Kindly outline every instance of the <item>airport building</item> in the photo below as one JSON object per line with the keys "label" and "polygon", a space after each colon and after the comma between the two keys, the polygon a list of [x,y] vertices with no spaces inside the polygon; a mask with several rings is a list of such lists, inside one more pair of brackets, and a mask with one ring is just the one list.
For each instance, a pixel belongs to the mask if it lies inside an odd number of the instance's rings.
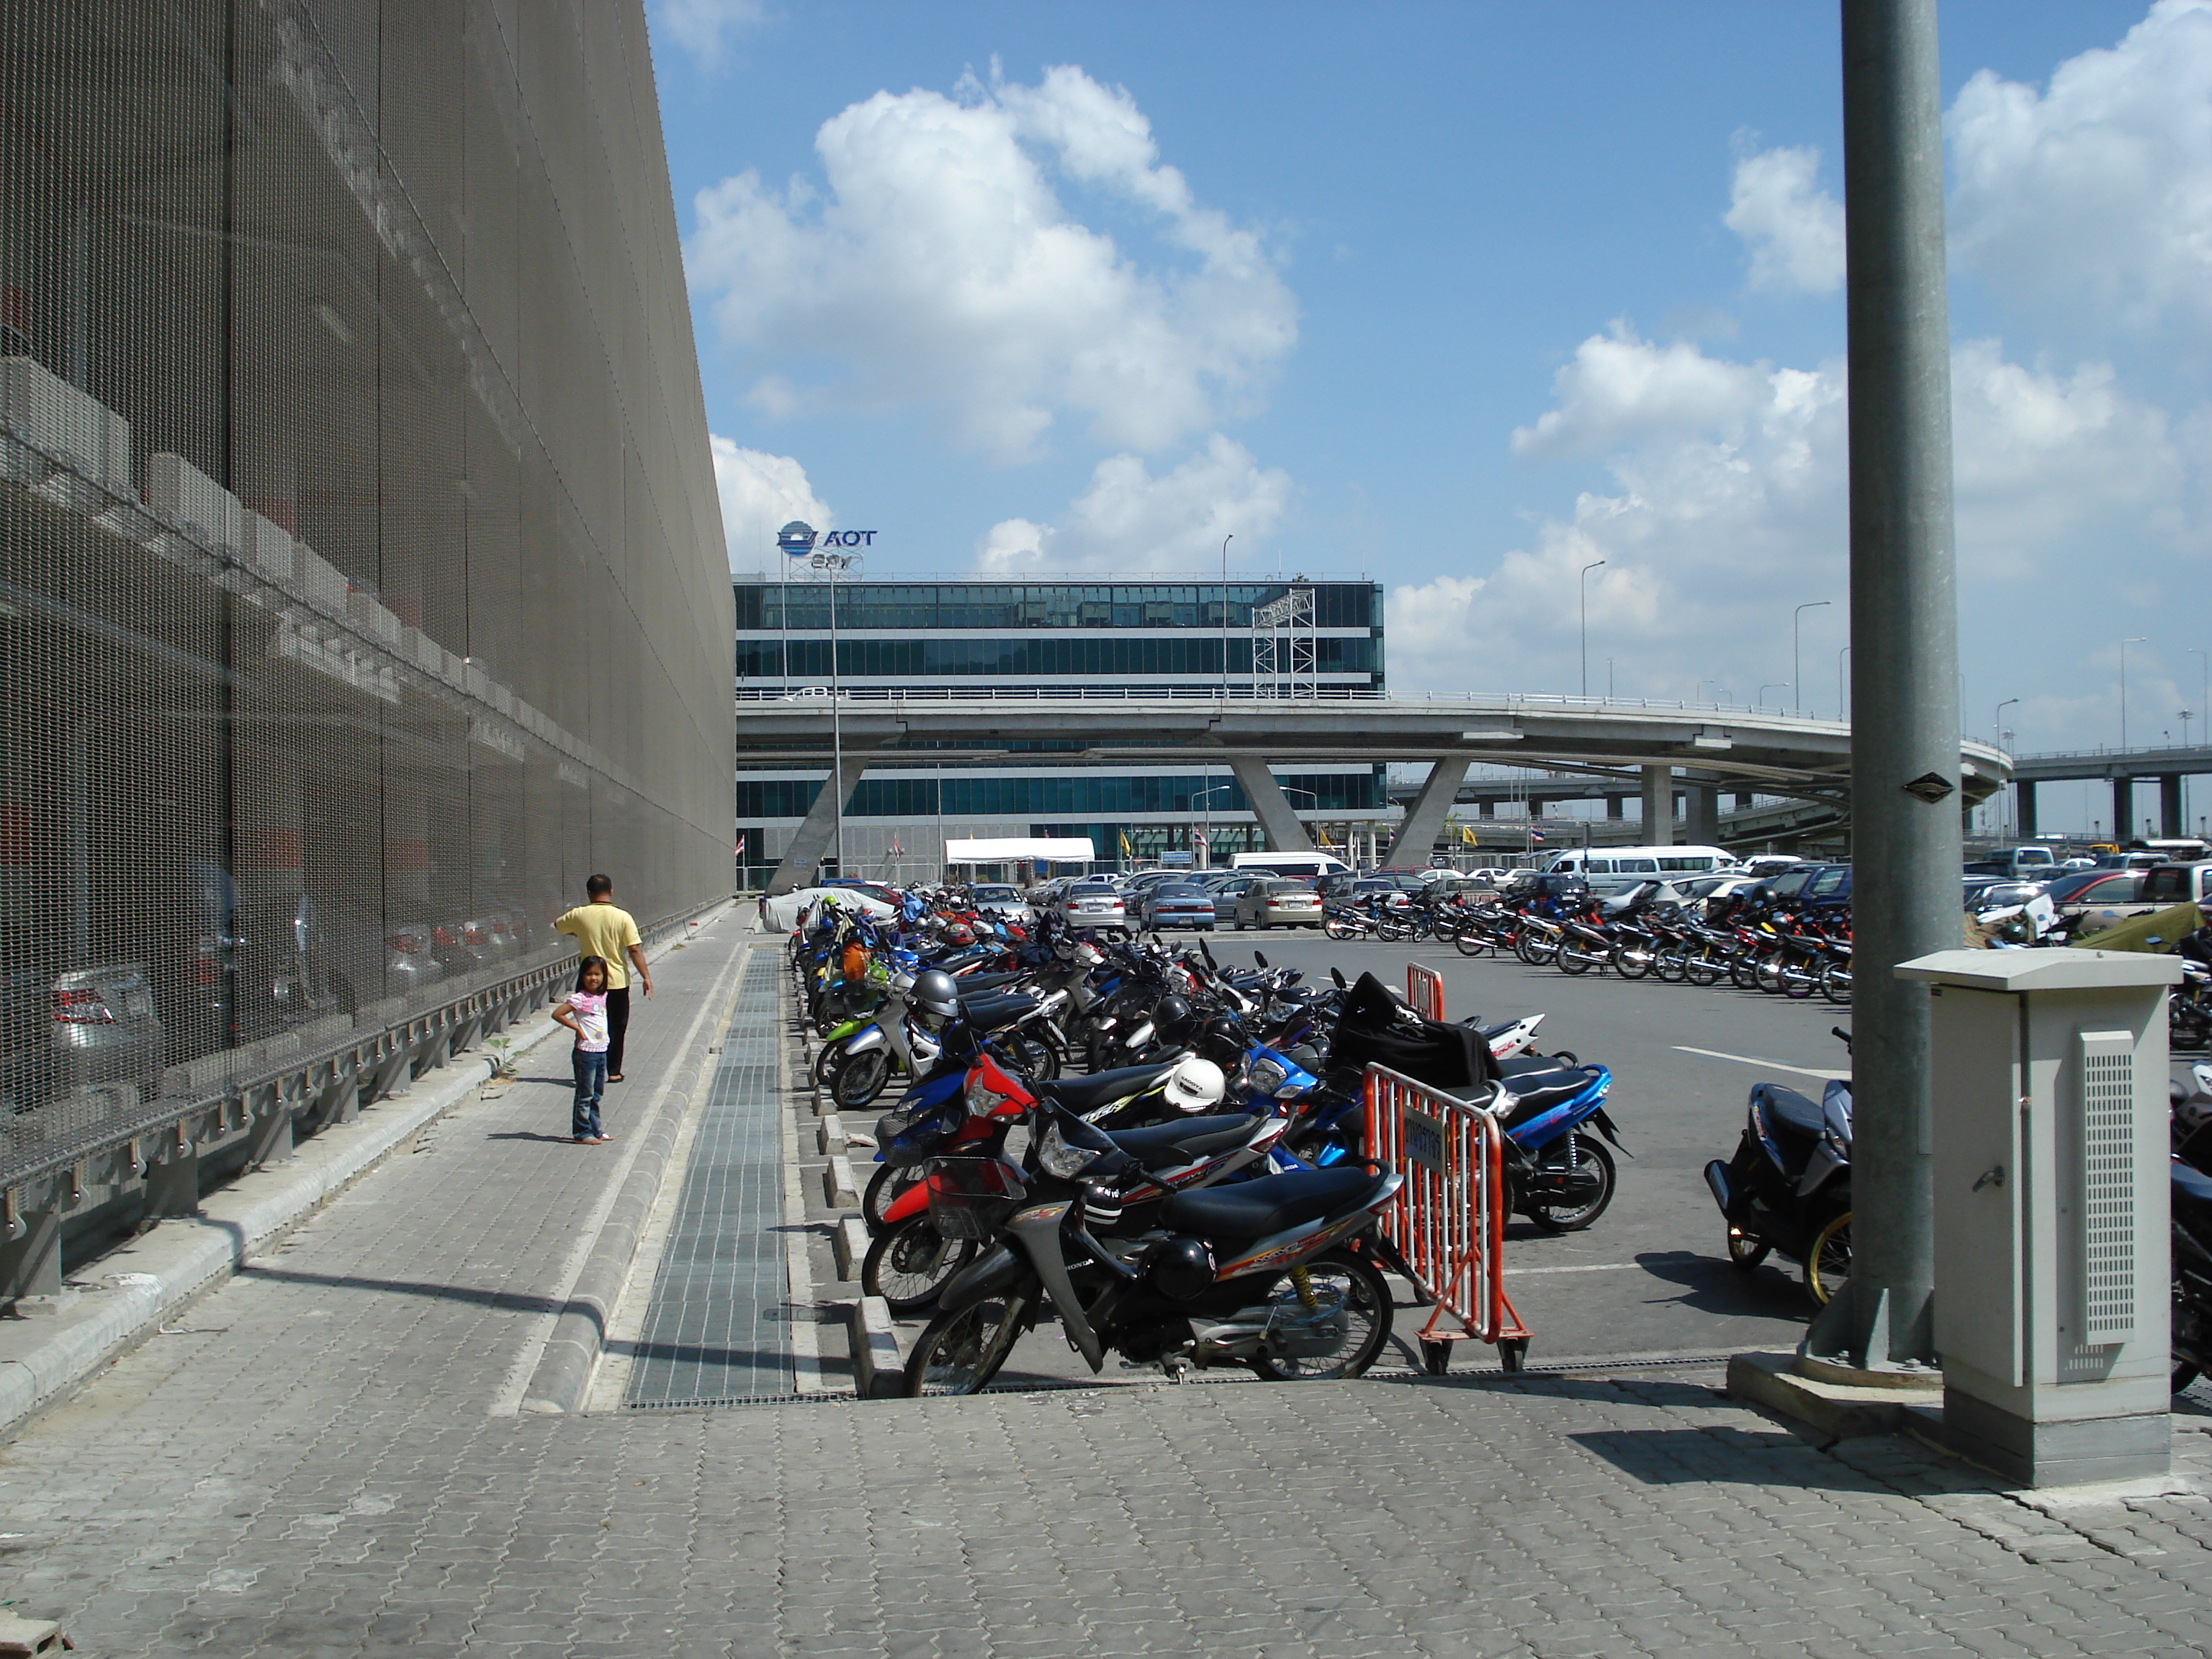
{"label": "airport building", "polygon": [[[1381,586],[1367,581],[1231,580],[1226,587],[1206,581],[847,580],[825,569],[806,526],[793,525],[785,535],[793,571],[734,578],[736,686],[739,702],[841,695],[855,702],[912,694],[966,697],[998,694],[1105,698],[1126,694],[1322,696],[1380,692],[1385,684]],[[1218,864],[1264,842],[1229,766],[1073,763],[1042,742],[1025,753],[947,762],[879,752],[860,782],[844,820],[845,872],[896,878],[935,877],[947,839],[1087,838],[1102,864],[1182,857]],[[742,861],[761,874],[782,856],[828,773],[741,768],[735,793]],[[1389,810],[1382,766],[1331,765],[1278,775],[1295,809],[1322,841],[1341,846],[1352,828],[1381,822]]]}
{"label": "airport building", "polygon": [[[344,0],[0,0],[0,880],[11,945],[0,1040],[0,1167],[28,1170],[198,1100],[232,1133],[245,1091],[290,1113],[349,1110],[356,1063],[384,1065],[386,1037],[574,954],[549,925],[600,869],[643,924],[682,917],[730,891],[731,591],[642,5],[605,0],[361,4]],[[484,1030],[481,1007],[441,1031]]]}

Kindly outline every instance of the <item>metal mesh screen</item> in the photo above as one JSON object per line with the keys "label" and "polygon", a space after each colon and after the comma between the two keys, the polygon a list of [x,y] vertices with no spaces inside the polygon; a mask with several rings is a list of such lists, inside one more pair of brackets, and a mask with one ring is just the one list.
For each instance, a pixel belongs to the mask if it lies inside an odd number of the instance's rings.
{"label": "metal mesh screen", "polygon": [[0,895],[9,941],[0,1048],[0,1176],[24,1165],[34,1145],[221,1090],[226,1082],[566,951],[549,924],[600,868],[642,922],[690,909],[731,889],[731,594],[641,8],[613,0],[0,0]]}

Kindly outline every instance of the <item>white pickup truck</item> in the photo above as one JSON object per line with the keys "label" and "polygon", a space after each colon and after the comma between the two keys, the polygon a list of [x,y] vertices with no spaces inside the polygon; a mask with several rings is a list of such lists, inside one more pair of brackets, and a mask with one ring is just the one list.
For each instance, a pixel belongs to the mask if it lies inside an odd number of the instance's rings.
{"label": "white pickup truck", "polygon": [[2094,904],[2097,927],[2109,926],[2125,918],[2165,909],[2185,902],[2194,902],[2212,916],[2212,860],[2188,862],[2164,862],[2143,871],[2140,885],[2133,902]]}

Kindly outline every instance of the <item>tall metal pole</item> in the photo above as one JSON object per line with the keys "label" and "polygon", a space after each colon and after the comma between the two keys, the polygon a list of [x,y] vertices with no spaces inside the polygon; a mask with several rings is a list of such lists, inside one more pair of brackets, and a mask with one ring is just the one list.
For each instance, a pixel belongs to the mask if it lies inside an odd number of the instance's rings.
{"label": "tall metal pole", "polygon": [[1221,667],[1223,698],[1225,703],[1229,696],[1230,678],[1230,605],[1228,575],[1228,547],[1234,536],[1231,532],[1224,536],[1221,552],[1222,569],[1221,589]]}
{"label": "tall metal pole", "polygon": [[[1990,808],[1996,834],[2002,839],[2014,839],[2016,832],[2008,832],[2003,809],[2003,793],[2000,791],[1998,796],[1993,799]],[[2004,708],[2020,703],[2020,698],[2010,698],[2000,702],[1996,707],[1993,717],[1993,738],[1996,746],[2002,751],[2005,750],[2005,735],[2002,721]]]}
{"label": "tall metal pole", "polygon": [[2127,688],[2126,654],[2128,644],[2138,641],[2142,635],[2122,639],[2118,643],[2119,657],[2118,691],[2119,729],[2118,752],[2124,754],[2129,749],[2127,709]]}
{"label": "tall metal pole", "polygon": [[1855,951],[1866,964],[1854,988],[1853,1257],[1848,1297],[1837,1297],[1808,1334],[1807,1349],[1876,1370],[1934,1362],[1929,1004],[1924,986],[1895,978],[1892,965],[1959,945],[1959,871],[1962,861],[1952,460],[1942,129],[1936,0],[1841,0],[1849,380],[1850,609],[1852,680]]}
{"label": "tall metal pole", "polygon": [[835,822],[833,847],[839,877],[846,875],[842,842],[843,813],[845,793],[842,767],[842,690],[839,673],[836,599],[837,564],[833,561],[830,567],[830,641],[831,645],[830,674],[833,721],[833,771],[830,784],[834,794]]}
{"label": "tall metal pole", "polygon": [[1820,608],[1829,605],[1832,602],[1824,600],[1801,604],[1793,611],[1792,629],[1793,668],[1793,713],[1802,716],[1802,675],[1799,651],[1799,624],[1802,611],[1808,608]]}
{"label": "tall metal pole", "polygon": [[1583,567],[1578,580],[1580,606],[1580,644],[1581,673],[1580,696],[1586,699],[1588,695],[1587,630],[1587,576],[1590,571],[1604,566],[1607,562],[1601,559]]}

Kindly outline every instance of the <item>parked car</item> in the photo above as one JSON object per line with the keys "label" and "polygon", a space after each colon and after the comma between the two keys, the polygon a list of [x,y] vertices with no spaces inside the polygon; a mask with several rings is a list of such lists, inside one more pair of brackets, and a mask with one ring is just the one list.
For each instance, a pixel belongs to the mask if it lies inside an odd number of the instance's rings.
{"label": "parked car", "polygon": [[1035,920],[1035,912],[1016,887],[1010,884],[981,884],[970,889],[970,902],[976,909],[1007,922],[1025,926]]}
{"label": "parked car", "polygon": [[445,980],[448,969],[434,953],[431,929],[426,923],[404,921],[391,924],[387,929],[384,995],[396,997],[410,997]]}
{"label": "parked car", "polygon": [[165,1031],[155,1011],[152,989],[143,963],[111,963],[62,974],[53,980],[51,993],[51,1043],[56,1060],[54,1085],[59,1093],[108,1084],[134,1084],[143,1098],[160,1094]]}
{"label": "parked car", "polygon": [[1310,883],[1300,880],[1273,878],[1256,883],[1239,896],[1232,907],[1233,925],[1240,931],[1248,927],[1303,926],[1320,929],[1324,921],[1323,900]]}
{"label": "parked car", "polygon": [[1146,929],[1190,928],[1210,932],[1215,925],[1215,908],[1211,895],[1194,882],[1181,880],[1152,884],[1138,900],[1139,925]]}
{"label": "parked car", "polygon": [[1201,878],[1198,884],[1210,896],[1213,903],[1216,926],[1227,926],[1233,919],[1233,908],[1237,898],[1255,883],[1269,878],[1242,872],[1228,872]]}
{"label": "parked car", "polygon": [[2017,880],[2047,879],[2056,872],[2056,860],[2049,847],[2028,845],[1993,849],[1965,864],[1965,873],[1993,875]]}
{"label": "parked car", "polygon": [[1100,880],[1073,883],[1064,891],[1060,902],[1060,914],[1070,927],[1085,928],[1126,929],[1129,922],[1122,894],[1109,882]]}

